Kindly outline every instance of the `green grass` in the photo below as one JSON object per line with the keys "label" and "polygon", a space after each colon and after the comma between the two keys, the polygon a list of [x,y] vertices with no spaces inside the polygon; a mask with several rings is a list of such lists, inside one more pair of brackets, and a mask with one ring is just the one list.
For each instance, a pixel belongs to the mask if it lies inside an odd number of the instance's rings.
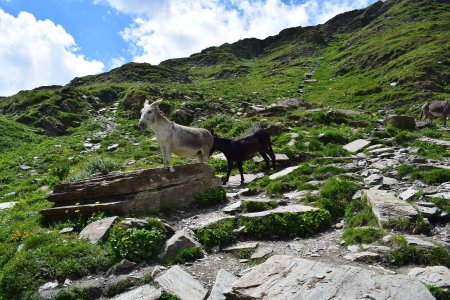
{"label": "green grass", "polygon": [[166,260],[166,265],[182,264],[187,262],[191,262],[204,257],[203,249],[199,248],[192,247],[190,248],[186,248],[179,251],[178,253],[171,257]]}
{"label": "green grass", "polygon": [[350,203],[351,199],[354,194],[359,188],[360,186],[357,184],[348,180],[334,177],[326,181],[320,190],[320,196],[317,202],[318,206],[329,211],[333,219],[336,219],[340,217],[344,216],[346,206]]}
{"label": "green grass", "polygon": [[369,244],[377,241],[384,236],[385,232],[383,229],[372,227],[365,228],[348,228],[344,231],[341,238],[345,241],[345,245],[360,244]]}
{"label": "green grass", "polygon": [[412,180],[420,180],[427,184],[437,184],[445,182],[450,181],[450,170],[441,168],[430,168],[425,170],[409,165],[405,164],[401,164],[397,169],[398,175],[400,178],[406,175],[410,175]]}
{"label": "green grass", "polygon": [[371,206],[367,202],[366,196],[361,199],[354,200],[348,204],[345,210],[345,215],[346,225],[351,228],[365,226],[378,226],[378,222],[373,213]]}
{"label": "green grass", "polygon": [[210,188],[210,189],[204,192],[199,193],[194,196],[194,203],[201,207],[206,207],[223,203],[227,201],[225,188],[221,186],[217,186],[217,187]]}

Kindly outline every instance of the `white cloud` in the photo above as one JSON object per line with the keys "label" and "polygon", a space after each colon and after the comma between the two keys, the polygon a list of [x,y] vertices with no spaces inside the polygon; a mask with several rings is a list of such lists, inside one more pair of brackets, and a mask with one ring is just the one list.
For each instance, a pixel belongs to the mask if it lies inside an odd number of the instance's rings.
{"label": "white cloud", "polygon": [[280,0],[169,0],[163,1],[127,0],[94,0],[97,2],[107,3],[115,9],[121,12],[135,15],[134,23],[122,31],[122,36],[130,44],[130,51],[135,61],[156,64],[168,58],[185,57],[211,46],[218,46],[227,42],[231,43],[244,38],[255,37],[260,39],[276,34],[287,27],[314,25],[322,23],[339,13],[367,6],[375,0],[333,0],[329,1],[307,0],[296,4],[293,0],[287,4]]}
{"label": "white cloud", "polygon": [[4,96],[14,94],[20,90],[33,88],[44,85],[64,84],[77,76],[82,76],[101,72],[104,67],[103,63],[95,60],[88,60],[80,53],[72,36],[60,25],[56,25],[50,20],[37,20],[31,13],[21,12],[16,18],[0,9],[0,95]]}

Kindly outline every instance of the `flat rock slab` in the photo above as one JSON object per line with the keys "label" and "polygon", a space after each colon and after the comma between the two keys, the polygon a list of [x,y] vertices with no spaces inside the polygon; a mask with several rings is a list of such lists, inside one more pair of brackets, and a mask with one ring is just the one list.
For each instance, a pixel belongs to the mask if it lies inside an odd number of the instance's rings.
{"label": "flat rock slab", "polygon": [[203,300],[206,296],[208,292],[203,286],[200,282],[193,278],[190,274],[183,270],[180,266],[176,265],[169,269],[162,275],[154,279],[160,286],[162,288],[177,296],[182,300]]}
{"label": "flat rock slab", "polygon": [[263,212],[246,213],[241,215],[242,217],[249,218],[256,218],[265,217],[272,214],[293,213],[295,214],[302,213],[319,210],[319,208],[308,206],[298,204],[296,205],[281,206],[272,210],[262,211]]}
{"label": "flat rock slab", "polygon": [[231,288],[234,283],[238,280],[238,278],[229,272],[223,269],[220,269],[216,277],[216,279],[209,296],[206,300],[224,300],[226,299],[224,295],[225,292],[231,291]]}
{"label": "flat rock slab", "polygon": [[415,196],[419,191],[411,188],[410,188],[399,194],[399,198],[405,201],[407,201]]}
{"label": "flat rock slab", "polygon": [[[285,154],[275,153],[275,158],[276,162],[284,164],[289,161],[290,161],[289,157]],[[259,163],[264,162],[264,159],[260,156],[258,155],[254,157],[253,160],[255,163]]]}
{"label": "flat rock slab", "polygon": [[431,285],[435,286],[439,288],[450,288],[450,271],[448,267],[442,266],[430,266],[432,267],[418,268],[414,268],[409,271],[408,275],[416,278],[426,285]]}
{"label": "flat rock slab", "polygon": [[283,176],[285,176],[291,173],[298,168],[300,167],[298,166],[291,166],[293,167],[289,167],[282,170],[269,176],[269,179],[273,180],[279,178]]}
{"label": "flat rock slab", "polygon": [[95,244],[99,242],[101,240],[105,238],[109,230],[118,217],[116,216],[112,216],[114,217],[105,218],[91,223],[86,226],[80,233],[78,238],[81,239],[87,239],[90,243]]}
{"label": "flat rock slab", "polygon": [[152,210],[157,211],[163,209],[175,209],[189,206],[193,202],[195,195],[205,191],[220,184],[220,179],[215,177],[213,167],[206,163],[198,163],[194,164],[178,165],[171,168],[164,167],[123,172],[113,172],[107,175],[95,176],[83,180],[56,185],[47,200],[55,203],[54,207],[42,210],[41,214],[48,218],[55,218],[68,216],[89,215],[96,211],[107,211],[115,214],[146,211]]}
{"label": "flat rock slab", "polygon": [[441,198],[445,199],[450,200],[450,192],[441,192],[439,193],[438,193],[426,195],[426,197],[431,198]]}
{"label": "flat rock slab", "polygon": [[0,203],[0,210],[4,210],[13,208],[18,202],[14,201],[10,202],[6,202]]}
{"label": "flat rock slab", "polygon": [[429,241],[419,237],[411,235],[404,235],[404,237],[408,245],[412,245],[421,247],[426,248],[431,248],[436,247],[436,245]]}
{"label": "flat rock slab", "polygon": [[376,260],[380,258],[380,254],[372,252],[366,251],[362,251],[364,252],[358,252],[350,253],[344,256],[345,259],[351,261],[369,261]]}
{"label": "flat rock slab", "polygon": [[361,139],[360,139],[353,141],[343,146],[344,149],[352,153],[356,153],[369,145],[371,142],[367,140]]}
{"label": "flat rock slab", "polygon": [[222,251],[226,252],[230,252],[244,250],[253,250],[257,248],[258,246],[258,242],[245,242],[247,243],[242,243],[232,246],[222,249]]}
{"label": "flat rock slab", "polygon": [[369,203],[372,207],[372,210],[381,227],[386,222],[397,219],[407,219],[409,220],[417,217],[418,213],[412,205],[390,193],[386,191],[380,190],[366,190],[364,193],[367,197]]}
{"label": "flat rock slab", "polygon": [[201,244],[198,241],[193,231],[187,228],[183,228],[183,229],[175,233],[172,237],[167,240],[162,248],[158,258],[164,261],[165,260],[176,255],[180,251],[187,248],[201,248]]}
{"label": "flat rock slab", "polygon": [[161,289],[157,288],[154,287],[148,284],[146,284],[122,294],[118,295],[111,299],[116,300],[156,300],[160,299],[162,291]]}
{"label": "flat rock slab", "polygon": [[381,274],[376,271],[348,265],[335,265],[288,256],[278,255],[271,257],[265,262],[253,268],[236,282],[233,285],[231,292],[226,293],[227,299],[300,299],[305,300],[340,299],[387,299],[392,300],[415,299],[430,300],[434,298],[423,283],[407,275],[389,275]]}
{"label": "flat rock slab", "polygon": [[[264,173],[258,173],[256,174],[243,174],[245,182],[248,183],[249,183],[264,176]],[[228,185],[231,186],[240,186],[241,184],[241,179],[240,174],[237,174],[229,177]]]}
{"label": "flat rock slab", "polygon": [[439,145],[447,149],[450,149],[450,141],[442,140],[426,137],[422,137],[417,139],[419,141],[431,144],[434,144]]}

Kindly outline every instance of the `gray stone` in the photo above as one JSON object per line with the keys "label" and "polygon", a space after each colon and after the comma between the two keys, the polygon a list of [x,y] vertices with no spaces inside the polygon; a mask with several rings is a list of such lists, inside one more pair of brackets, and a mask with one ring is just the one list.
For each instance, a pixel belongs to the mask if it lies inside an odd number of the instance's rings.
{"label": "gray stone", "polygon": [[401,129],[415,129],[416,126],[414,117],[402,115],[390,115],[383,121],[384,125],[391,125],[396,128]]}
{"label": "gray stone", "polygon": [[344,149],[352,153],[356,153],[369,145],[371,142],[367,140],[361,139],[360,139],[353,141],[343,146]]}
{"label": "gray stone", "polygon": [[313,300],[336,299],[387,299],[394,300],[413,299],[430,300],[434,298],[423,284],[407,275],[389,275],[381,274],[374,270],[370,270],[359,267],[346,265],[335,265],[289,256],[276,255],[269,258],[266,262],[254,267],[236,282],[233,285],[231,292],[226,293],[227,299],[292,299]]}
{"label": "gray stone", "polygon": [[295,205],[281,206],[274,209],[260,212],[249,213],[243,214],[240,216],[247,218],[257,218],[264,217],[268,216],[272,214],[287,213],[304,213],[306,212],[318,210],[318,208],[314,207],[297,204]]}
{"label": "gray stone", "polygon": [[177,265],[172,267],[168,270],[162,275],[154,279],[160,286],[162,288],[177,296],[182,300],[203,300],[206,296],[208,292],[200,282],[193,278],[190,274],[183,270],[180,266]]}
{"label": "gray stone", "polygon": [[237,202],[231,204],[227,206],[223,209],[223,212],[230,214],[233,214],[238,212],[242,210],[242,205],[241,201],[237,201]]}
{"label": "gray stone", "polygon": [[425,218],[433,219],[435,218],[439,218],[440,213],[442,212],[439,208],[435,207],[427,207],[418,205],[416,208]]}
{"label": "gray stone", "polygon": [[382,176],[381,176],[377,174],[372,174],[363,180],[366,185],[374,185],[378,184],[382,180]]}
{"label": "gray stone", "polygon": [[62,229],[58,232],[61,234],[65,234],[72,233],[74,232],[74,228],[72,227],[66,227]]}
{"label": "gray stone", "polygon": [[362,244],[361,247],[363,250],[373,252],[380,252],[385,253],[390,251],[391,249],[390,247],[386,246],[378,245],[366,244]]}
{"label": "gray stone", "polygon": [[431,267],[419,268],[419,267],[411,269],[407,275],[414,277],[419,280],[426,285],[432,285],[436,287],[446,289],[450,288],[450,271],[448,267],[442,266],[429,266]]}
{"label": "gray stone", "polygon": [[232,286],[238,279],[238,278],[229,272],[223,269],[220,269],[216,277],[216,279],[209,296],[206,300],[225,300],[225,298],[224,293],[230,291]]}
{"label": "gray stone", "polygon": [[10,202],[6,202],[0,203],[0,210],[4,210],[13,208],[18,202],[14,201]]}
{"label": "gray stone", "polygon": [[127,227],[132,228],[145,228],[148,224],[148,222],[144,220],[135,218],[126,218],[120,223]]}
{"label": "gray stone", "polygon": [[122,259],[119,263],[118,268],[122,270],[126,270],[134,268],[136,265],[136,263],[128,260],[126,259]]}
{"label": "gray stone", "polygon": [[274,250],[268,247],[263,247],[261,248],[257,248],[257,250],[249,257],[252,259],[262,259],[272,254]]}
{"label": "gray stone", "polygon": [[162,248],[158,258],[164,261],[165,260],[175,255],[180,251],[187,248],[201,248],[201,246],[192,230],[187,228],[183,228],[183,229],[175,233],[171,238],[167,240]]}
{"label": "gray stone", "polygon": [[375,155],[379,155],[385,153],[393,153],[395,150],[392,148],[387,147],[383,148],[377,148],[369,151],[370,154]]}
{"label": "gray stone", "polygon": [[419,140],[419,141],[431,144],[435,144],[443,147],[447,149],[450,149],[450,141],[442,140],[426,137],[421,137],[417,139]]}
{"label": "gray stone", "polygon": [[291,173],[298,168],[300,167],[298,166],[291,166],[293,167],[289,167],[282,170],[269,176],[269,179],[273,180],[279,178],[283,176],[285,176]]}
{"label": "gray stone", "polygon": [[426,195],[426,197],[431,198],[441,198],[445,199],[450,200],[450,192],[439,192],[441,193],[430,194]]}
{"label": "gray stone", "polygon": [[116,150],[119,146],[119,144],[115,143],[116,144],[109,145],[107,148],[108,151],[112,151]]}
{"label": "gray stone", "polygon": [[396,197],[392,194],[386,191],[378,190],[366,190],[365,194],[367,197],[369,203],[372,207],[372,210],[380,225],[383,226],[383,223],[400,218],[401,219],[406,219],[410,220],[418,216],[417,212],[412,205]]}
{"label": "gray stone", "polygon": [[255,250],[258,246],[258,242],[245,242],[247,243],[242,243],[222,249],[225,252],[231,252],[245,250]]}
{"label": "gray stone", "polygon": [[[275,153],[275,159],[277,163],[281,163],[283,164],[290,161],[289,157],[285,154]],[[255,163],[259,163],[264,162],[264,159],[260,156],[258,155],[253,158],[253,160]]]}
{"label": "gray stone", "polygon": [[190,206],[194,200],[195,195],[216,186],[220,185],[220,179],[215,177],[213,167],[206,163],[177,165],[170,168],[164,168],[144,169],[126,172],[112,172],[106,175],[98,175],[79,181],[63,183],[55,185],[52,193],[46,199],[55,203],[54,207],[42,210],[41,214],[48,219],[72,216],[89,215],[94,212],[103,211],[125,214],[133,212],[154,211],[165,209],[176,209]]}
{"label": "gray stone", "polygon": [[[241,179],[240,174],[237,174],[229,177],[228,186],[240,186],[241,184]],[[264,173],[259,173],[255,174],[243,174],[246,183],[249,183],[264,176]]]}
{"label": "gray stone", "polygon": [[20,165],[19,167],[20,169],[25,171],[30,169],[33,168],[27,165]]}
{"label": "gray stone", "polygon": [[105,238],[109,230],[118,217],[117,216],[113,216],[96,221],[89,224],[81,231],[78,238],[81,239],[87,239],[90,243],[95,244],[99,242],[101,240]]}
{"label": "gray stone", "polygon": [[39,290],[39,292],[45,291],[46,290],[53,289],[57,288],[59,284],[57,283],[59,282],[55,281],[53,282],[48,282],[40,286],[38,290]]}
{"label": "gray stone", "polygon": [[405,191],[399,194],[399,198],[405,201],[407,201],[414,197],[418,192],[417,190],[410,188]]}
{"label": "gray stone", "polygon": [[17,194],[17,192],[11,192],[3,195],[5,196],[3,197],[10,197],[18,195]]}
{"label": "gray stone", "polygon": [[380,258],[380,256],[378,253],[363,251],[365,252],[360,252],[350,253],[344,256],[344,258],[350,261],[369,261],[376,260]]}
{"label": "gray stone", "polygon": [[395,178],[387,177],[383,176],[382,179],[381,183],[384,185],[390,186],[398,184],[398,182]]}
{"label": "gray stone", "polygon": [[144,285],[131,290],[122,294],[120,294],[110,299],[117,300],[156,300],[160,299],[162,291],[160,288],[158,288],[154,287],[149,284]]}
{"label": "gray stone", "polygon": [[294,191],[283,194],[283,195],[286,199],[293,200],[301,200],[305,198],[311,191],[305,190],[301,191]]}
{"label": "gray stone", "polygon": [[411,235],[406,235],[405,233],[404,237],[408,245],[412,245],[425,248],[432,248],[437,246],[431,242],[419,237]]}

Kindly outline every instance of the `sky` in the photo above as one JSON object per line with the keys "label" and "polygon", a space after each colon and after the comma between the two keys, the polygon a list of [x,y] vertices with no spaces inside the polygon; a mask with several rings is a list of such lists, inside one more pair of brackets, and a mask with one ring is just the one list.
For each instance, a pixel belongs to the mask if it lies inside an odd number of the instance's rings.
{"label": "sky", "polygon": [[364,8],[375,2],[374,0],[180,0],[0,0],[0,96],[10,96],[20,91],[47,85],[63,85],[77,77],[105,72],[129,62],[147,62],[155,65],[167,59],[185,57],[211,46],[219,46],[225,43],[232,43],[244,38],[256,37],[262,39],[278,33],[285,28],[322,24],[337,14],[355,9]]}

